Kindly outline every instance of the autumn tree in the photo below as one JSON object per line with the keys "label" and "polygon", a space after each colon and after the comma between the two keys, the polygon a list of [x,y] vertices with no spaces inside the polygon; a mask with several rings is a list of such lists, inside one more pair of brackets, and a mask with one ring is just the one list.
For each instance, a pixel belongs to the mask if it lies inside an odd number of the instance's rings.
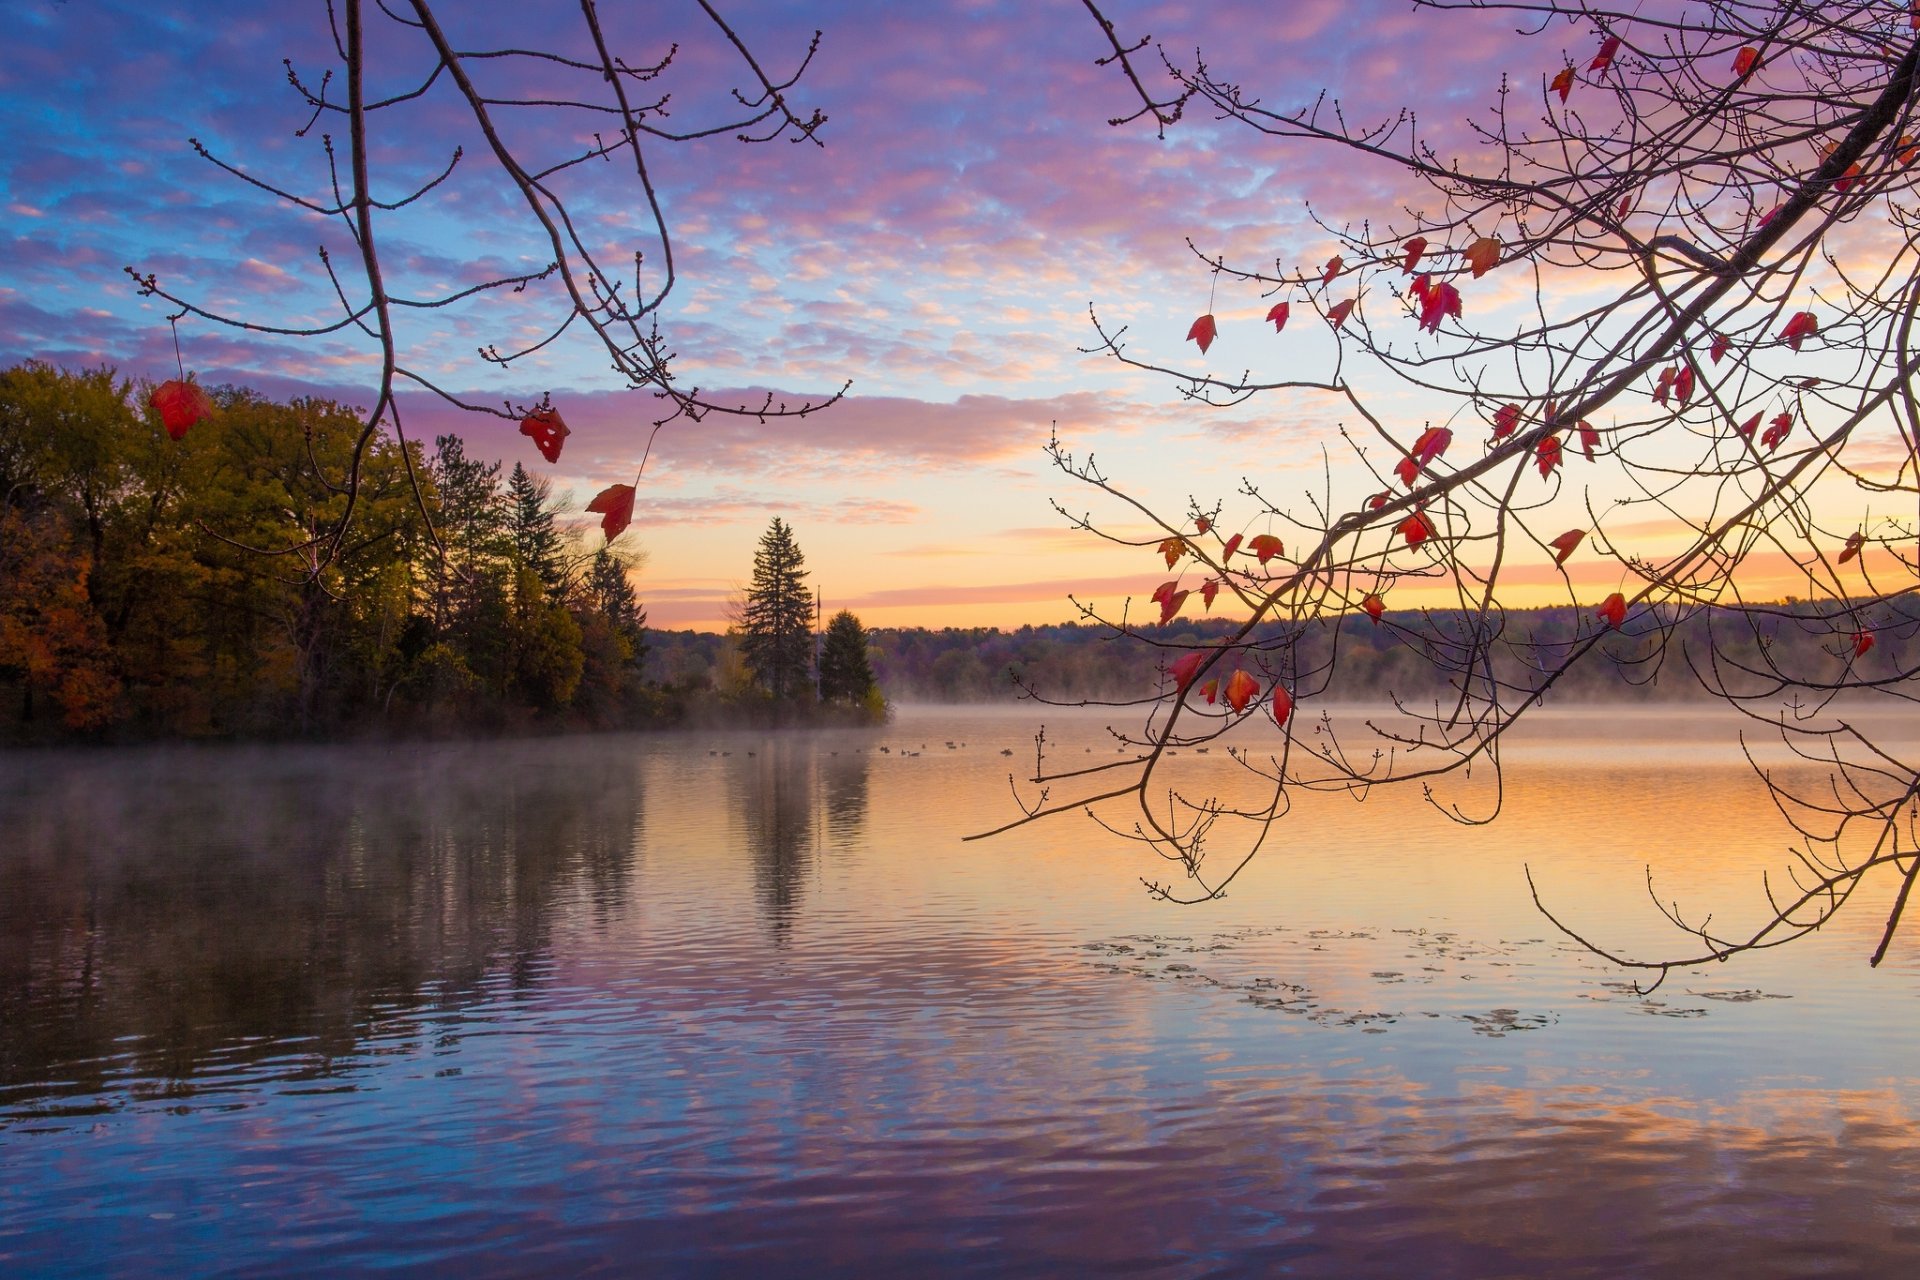
{"label": "autumn tree", "polygon": [[564,593],[568,576],[562,553],[562,539],[556,523],[556,507],[551,496],[551,482],[545,477],[534,478],[521,463],[516,462],[507,482],[506,500],[508,528],[518,563],[534,573],[549,596],[557,599]]}
{"label": "autumn tree", "polygon": [[814,600],[805,582],[804,556],[782,518],[775,516],[755,552],[752,581],[747,592],[742,620],[741,651],[757,685],[779,702],[812,694]]}
{"label": "autumn tree", "polygon": [[[1669,956],[1625,956],[1585,937],[1549,902],[1554,921],[1617,963],[1668,971],[1799,938],[1830,920],[1861,883],[1886,875],[1898,886],[1873,962],[1886,954],[1920,870],[1920,773],[1863,727],[1858,708],[1914,702],[1920,419],[1910,364],[1920,293],[1919,119],[1920,10],[1887,0],[1610,7],[1603,4],[1417,0],[1421,10],[1510,13],[1531,39],[1538,81],[1500,85],[1494,108],[1448,144],[1411,108],[1384,115],[1322,97],[1301,103],[1242,87],[1237,71],[1124,34],[1091,0],[1104,62],[1138,102],[1122,121],[1167,130],[1198,113],[1242,130],[1243,145],[1319,147],[1402,185],[1399,207],[1312,214],[1311,239],[1280,246],[1272,267],[1199,255],[1212,285],[1264,307],[1277,367],[1332,347],[1317,372],[1194,372],[1093,314],[1095,349],[1127,367],[1161,373],[1196,407],[1321,397],[1349,449],[1318,490],[1296,501],[1251,478],[1240,493],[1169,513],[1113,483],[1092,461],[1055,444],[1057,465],[1153,528],[1146,537],[1110,531],[1170,575],[1152,594],[1151,624],[1221,596],[1244,616],[1218,644],[1169,643],[1155,627],[1085,605],[1086,617],[1163,653],[1164,684],[1144,694],[1132,755],[1090,772],[1038,770],[1044,791],[1028,819],[1097,806],[1111,829],[1160,853],[1176,873],[1150,890],[1183,902],[1216,897],[1281,827],[1296,792],[1420,785],[1440,812],[1467,824],[1497,817],[1503,735],[1584,664],[1614,663],[1629,682],[1692,677],[1815,768],[1812,785],[1763,774],[1800,845],[1788,882],[1769,882],[1772,912],[1736,927],[1660,907],[1691,942]],[[1338,682],[1345,630],[1359,617],[1401,647],[1445,693],[1396,705],[1358,730],[1314,708]],[[1235,753],[1262,800],[1169,793],[1164,758],[1259,715],[1268,735]],[[1578,622],[1564,633],[1533,633],[1508,625],[1515,592],[1544,576]],[[1423,425],[1375,409],[1386,389],[1433,412]],[[1222,327],[1211,303],[1186,332],[1203,358]],[[1793,600],[1761,581],[1769,561],[1794,581]],[[1635,544],[1635,525],[1668,530],[1658,545]]]}

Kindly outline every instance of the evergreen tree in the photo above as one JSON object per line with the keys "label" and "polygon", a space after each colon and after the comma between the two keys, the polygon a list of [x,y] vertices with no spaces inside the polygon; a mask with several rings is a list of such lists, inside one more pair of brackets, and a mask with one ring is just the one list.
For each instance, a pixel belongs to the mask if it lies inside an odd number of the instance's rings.
{"label": "evergreen tree", "polygon": [[748,591],[744,613],[742,642],[743,656],[757,683],[779,701],[810,693],[809,670],[812,658],[813,600],[805,584],[804,557],[794,541],[791,529],[775,516],[756,553],[752,583]]}
{"label": "evergreen tree", "polygon": [[822,699],[858,703],[867,699],[875,684],[867,653],[869,636],[855,614],[843,609],[834,616],[827,627],[819,661],[819,685]]}
{"label": "evergreen tree", "polygon": [[630,565],[604,547],[593,556],[587,576],[586,592],[591,608],[606,619],[616,634],[623,637],[630,649],[628,665],[638,666],[644,661],[646,614],[639,601],[629,576]]}
{"label": "evergreen tree", "polygon": [[550,599],[558,599],[565,589],[567,575],[550,495],[551,483],[546,477],[534,478],[517,461],[507,485],[507,524],[518,563],[536,574]]}

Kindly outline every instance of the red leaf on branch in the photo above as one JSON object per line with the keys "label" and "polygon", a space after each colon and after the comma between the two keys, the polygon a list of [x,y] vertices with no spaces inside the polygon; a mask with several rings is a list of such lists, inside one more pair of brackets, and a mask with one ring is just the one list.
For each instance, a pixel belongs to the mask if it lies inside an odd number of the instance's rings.
{"label": "red leaf on branch", "polygon": [[1180,558],[1188,553],[1190,549],[1187,543],[1181,537],[1175,536],[1164,539],[1157,548],[1165,558],[1167,567],[1171,568]]}
{"label": "red leaf on branch", "polygon": [[1243,670],[1236,670],[1228,680],[1224,692],[1227,703],[1235,713],[1244,713],[1248,705],[1260,693],[1260,684]]}
{"label": "red leaf on branch", "polygon": [[538,451],[549,464],[558,462],[564,442],[570,431],[557,411],[550,406],[542,406],[529,413],[520,423],[519,430],[521,434],[532,439]]}
{"label": "red leaf on branch", "polygon": [[1900,149],[1896,157],[1897,162],[1902,167],[1910,167],[1916,159],[1920,159],[1920,145],[1912,135],[1902,135],[1896,144]]}
{"label": "red leaf on branch", "polygon": [[1770,451],[1778,447],[1790,433],[1793,423],[1792,411],[1785,411],[1772,419],[1768,428],[1761,437],[1761,444]]}
{"label": "red leaf on branch", "polygon": [[1432,287],[1423,299],[1420,318],[1420,328],[1430,332],[1437,332],[1440,323],[1449,316],[1458,320],[1462,314],[1461,300],[1457,289],[1450,283],[1442,282]]}
{"label": "red leaf on branch", "polygon": [[1293,699],[1285,688],[1277,683],[1273,688],[1271,710],[1277,726],[1284,727],[1291,715],[1294,707]]}
{"label": "red leaf on branch", "polygon": [[1521,408],[1513,403],[1502,406],[1494,415],[1494,432],[1493,439],[1495,443],[1513,434],[1518,428],[1521,418]]}
{"label": "red leaf on branch", "polygon": [[1396,531],[1404,537],[1409,547],[1417,546],[1436,534],[1437,530],[1425,512],[1416,512],[1396,526]]}
{"label": "red leaf on branch", "polygon": [[1409,488],[1413,487],[1417,479],[1421,464],[1413,457],[1409,455],[1402,458],[1395,466],[1394,470],[1397,477]]}
{"label": "red leaf on branch", "polygon": [[1361,600],[1360,607],[1372,620],[1375,624],[1379,623],[1384,611],[1384,604],[1382,600],[1377,594],[1369,593]]}
{"label": "red leaf on branch", "polygon": [[1266,319],[1274,324],[1276,334],[1283,330],[1290,316],[1290,303],[1282,301],[1271,308],[1267,314]]}
{"label": "red leaf on branch", "polygon": [[1150,597],[1151,602],[1162,605],[1168,597],[1178,588],[1178,579],[1166,581],[1156,588]]}
{"label": "red leaf on branch", "polygon": [[1416,235],[1405,242],[1403,246],[1404,253],[1403,264],[1403,269],[1407,274],[1412,274],[1428,246],[1428,240],[1423,236]]}
{"label": "red leaf on branch", "polygon": [[1756,412],[1750,419],[1736,427],[1737,433],[1743,437],[1751,440],[1754,432],[1763,418],[1763,413]]}
{"label": "red leaf on branch", "polygon": [[1195,650],[1185,655],[1170,666],[1169,671],[1175,680],[1177,691],[1184,693],[1208,658],[1209,650]]}
{"label": "red leaf on branch", "polygon": [[1794,314],[1780,334],[1778,340],[1786,342],[1793,351],[1798,352],[1805,337],[1817,334],[1818,326],[1816,318],[1810,310]]}
{"label": "red leaf on branch", "polygon": [[1682,365],[1672,386],[1682,408],[1688,405],[1695,388],[1695,376],[1690,365]]}
{"label": "red leaf on branch", "polygon": [[1760,65],[1760,56],[1758,50],[1751,46],[1743,46],[1736,55],[1733,64],[1733,69],[1738,76],[1745,76]]}
{"label": "red leaf on branch", "polygon": [[1283,554],[1283,546],[1280,538],[1271,534],[1261,534],[1253,538],[1248,544],[1249,549],[1256,554],[1259,563],[1263,565],[1277,555]]}
{"label": "red leaf on branch", "polygon": [[1210,313],[1202,315],[1193,322],[1186,336],[1188,340],[1196,342],[1202,355],[1206,353],[1216,336],[1217,328],[1214,316]]}
{"label": "red leaf on branch", "polygon": [[1209,518],[1205,516],[1201,516],[1196,518],[1196,526],[1199,533],[1204,534],[1208,532],[1211,526],[1211,522]]}
{"label": "red leaf on branch", "polygon": [[1335,254],[1325,265],[1321,283],[1328,284],[1339,275],[1344,264],[1343,255]]}
{"label": "red leaf on branch", "polygon": [[1421,273],[1416,275],[1410,287],[1411,294],[1424,302],[1432,289],[1431,275],[1427,273]]}
{"label": "red leaf on branch", "polygon": [[1714,335],[1709,353],[1711,361],[1715,364],[1719,363],[1730,348],[1730,340],[1724,335]]}
{"label": "red leaf on branch", "polygon": [[1622,41],[1616,36],[1608,36],[1603,41],[1598,52],[1589,65],[1589,73],[1602,73],[1609,69]]}
{"label": "red leaf on branch", "polygon": [[602,515],[601,525],[606,539],[611,541],[627,528],[631,522],[635,498],[635,487],[627,484],[615,484],[601,491],[585,506],[588,512]]}
{"label": "red leaf on branch", "polygon": [[1853,657],[1857,658],[1862,656],[1875,646],[1875,638],[1872,633],[1865,631],[1858,631],[1851,635]]}
{"label": "red leaf on branch", "polygon": [[1652,397],[1654,403],[1664,406],[1668,404],[1668,397],[1675,383],[1678,372],[1678,366],[1669,366],[1660,373],[1657,385]]}
{"label": "red leaf on branch", "polygon": [[1629,192],[1623,195],[1616,210],[1616,220],[1625,219],[1631,211],[1633,200],[1633,193]]}
{"label": "red leaf on branch", "polygon": [[1428,427],[1417,439],[1413,448],[1413,455],[1422,466],[1428,465],[1450,446],[1453,434],[1449,428],[1441,427]]}
{"label": "red leaf on branch", "polygon": [[1856,531],[1849,535],[1844,548],[1838,556],[1838,563],[1843,564],[1857,557],[1864,543],[1864,533]]}
{"label": "red leaf on branch", "polygon": [[1180,590],[1169,594],[1160,602],[1161,610],[1159,622],[1163,625],[1167,623],[1179,612],[1191,592],[1184,590]]}
{"label": "red leaf on branch", "polygon": [[1210,610],[1220,588],[1220,581],[1216,579],[1209,579],[1201,585],[1200,591],[1206,611]]}
{"label": "red leaf on branch", "polygon": [[1554,557],[1557,565],[1563,565],[1584,539],[1586,531],[1578,529],[1571,529],[1551,540],[1549,544],[1555,551]]}
{"label": "red leaf on branch", "polygon": [[1496,238],[1489,236],[1482,236],[1471,244],[1464,252],[1464,257],[1471,267],[1471,273],[1474,278],[1479,278],[1499,264],[1501,252],[1501,244]]}
{"label": "red leaf on branch", "polygon": [[1553,433],[1541,438],[1536,447],[1536,463],[1543,478],[1549,476],[1553,469],[1561,464],[1563,451],[1559,437]]}
{"label": "red leaf on branch", "polygon": [[1597,617],[1608,624],[1610,628],[1617,630],[1623,625],[1626,611],[1626,605],[1622,594],[1617,592],[1608,596],[1596,612]]}
{"label": "red leaf on branch", "polygon": [[1225,542],[1220,558],[1223,564],[1232,556],[1242,543],[1243,535],[1236,533]]}
{"label": "red leaf on branch", "polygon": [[1553,79],[1549,85],[1549,92],[1557,91],[1563,104],[1567,101],[1574,82],[1574,68],[1570,65],[1563,68]]}
{"label": "red leaf on branch", "polygon": [[1600,442],[1600,433],[1587,420],[1581,420],[1577,426],[1578,437],[1580,446],[1587,459],[1591,461]]}
{"label": "red leaf on branch", "polygon": [[1367,509],[1377,511],[1382,509],[1391,498],[1391,491],[1374,494],[1366,502]]}
{"label": "red leaf on branch", "polygon": [[1332,307],[1327,314],[1327,318],[1332,328],[1339,329],[1345,321],[1355,304],[1355,299],[1349,299]]}
{"label": "red leaf on branch", "polygon": [[1208,679],[1201,687],[1200,691],[1203,695],[1207,703],[1212,704],[1216,703],[1218,699],[1219,683],[1218,677]]}
{"label": "red leaf on branch", "polygon": [[211,415],[214,406],[205,392],[194,382],[174,379],[162,383],[150,394],[150,404],[160,414],[163,425],[169,437],[176,441],[182,438],[193,425]]}

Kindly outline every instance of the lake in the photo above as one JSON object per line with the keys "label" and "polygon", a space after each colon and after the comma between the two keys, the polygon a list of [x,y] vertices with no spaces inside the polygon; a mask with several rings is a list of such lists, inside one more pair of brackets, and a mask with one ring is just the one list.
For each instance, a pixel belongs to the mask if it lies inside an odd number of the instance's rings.
{"label": "lake", "polygon": [[[1726,721],[1688,712],[1553,711],[1510,748],[1500,821],[1463,829],[1411,794],[1308,797],[1224,901],[1190,908],[1151,901],[1140,884],[1167,868],[1075,814],[979,843],[960,839],[1016,815],[1008,774],[1029,769],[1040,722],[1060,760],[1115,752],[1093,711],[912,708],[874,732],[718,733],[368,747],[216,746],[0,756],[0,1267],[9,1276],[425,1274],[1367,1276],[1779,1276],[1920,1274],[1920,952],[1911,929],[1879,971],[1867,968],[1888,886],[1823,932],[1785,949],[1677,974],[1651,996],[1556,934],[1532,906],[1523,867],[1576,927],[1622,947],[1669,947],[1644,883],[1723,924],[1753,918],[1791,837],[1733,746]],[[1185,777],[1232,785],[1220,750],[1178,761]]]}

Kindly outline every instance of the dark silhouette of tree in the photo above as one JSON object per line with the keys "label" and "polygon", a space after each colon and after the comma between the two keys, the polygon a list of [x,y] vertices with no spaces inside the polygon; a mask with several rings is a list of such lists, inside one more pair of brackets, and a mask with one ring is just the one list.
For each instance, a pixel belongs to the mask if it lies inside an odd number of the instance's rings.
{"label": "dark silhouette of tree", "polygon": [[[1636,682],[1685,673],[1781,740],[1810,780],[1755,764],[1799,841],[1786,884],[1768,882],[1770,910],[1746,927],[1712,926],[1655,897],[1691,949],[1665,957],[1602,956],[1658,973],[1792,940],[1825,925],[1863,883],[1884,873],[1898,885],[1872,962],[1885,956],[1920,871],[1920,767],[1856,713],[1878,703],[1910,713],[1920,689],[1914,516],[1920,493],[1920,401],[1913,392],[1914,317],[1920,313],[1920,21],[1906,3],[1731,0],[1655,11],[1553,0],[1416,0],[1417,8],[1510,13],[1538,42],[1538,85],[1501,84],[1496,109],[1472,121],[1460,156],[1445,154],[1413,110],[1378,113],[1322,97],[1296,106],[1144,40],[1125,42],[1094,0],[1083,0],[1140,107],[1126,118],[1173,128],[1190,104],[1262,141],[1329,147],[1402,183],[1396,207],[1340,222],[1309,206],[1322,241],[1302,248],[1306,266],[1242,266],[1195,251],[1216,285],[1258,295],[1279,353],[1331,332],[1334,355],[1318,372],[1203,374],[1148,354],[1094,312],[1095,352],[1166,376],[1198,408],[1280,393],[1294,406],[1321,397],[1343,417],[1351,458],[1298,502],[1248,479],[1239,495],[1165,515],[1056,443],[1056,465],[1154,527],[1134,544],[1172,575],[1153,595],[1161,623],[1221,593],[1246,616],[1219,642],[1184,644],[1087,606],[1084,617],[1163,655],[1163,681],[1134,701],[1146,712],[1128,758],[1093,770],[1035,771],[1043,792],[1026,819],[1102,806],[1111,830],[1168,858],[1178,879],[1148,882],[1154,894],[1189,902],[1217,897],[1279,828],[1296,792],[1416,784],[1451,819],[1475,825],[1498,816],[1503,736],[1585,662],[1612,662]],[[1337,685],[1343,626],[1366,615],[1445,690],[1352,726],[1308,709]],[[1259,714],[1272,737],[1233,750],[1264,798],[1251,802],[1182,794],[1163,779],[1163,758]],[[1565,635],[1517,633],[1507,623],[1511,587],[1555,582],[1577,621]],[[1418,431],[1377,411],[1350,368],[1370,368],[1445,415]],[[1802,579],[1797,599],[1755,598],[1755,570],[1771,559]],[[1607,564],[1613,594],[1578,590],[1567,565]],[[1401,584],[1449,599],[1449,607],[1392,611]],[[1656,555],[1632,551],[1628,539],[1649,523],[1672,532]],[[1211,302],[1189,332],[1204,357],[1219,328]]]}
{"label": "dark silhouette of tree", "polygon": [[508,481],[506,498],[507,524],[518,563],[534,572],[551,598],[558,599],[564,594],[568,577],[562,553],[561,537],[556,525],[556,509],[551,497],[551,482],[545,477],[534,478],[521,463],[516,461]]}
{"label": "dark silhouette of tree", "polygon": [[776,515],[756,550],[752,580],[747,593],[742,621],[742,653],[757,685],[779,702],[811,694],[814,601],[805,583],[804,557],[793,538],[791,529]]}
{"label": "dark silhouette of tree", "polygon": [[868,656],[869,635],[852,611],[843,609],[834,615],[828,624],[822,644],[819,663],[819,689],[822,700],[862,703],[874,692],[875,682]]}
{"label": "dark silhouette of tree", "polygon": [[645,631],[647,617],[630,578],[630,565],[623,559],[604,546],[595,553],[586,577],[585,592],[592,608],[620,636],[626,640],[629,650],[627,661],[636,666],[644,662],[646,650]]}

